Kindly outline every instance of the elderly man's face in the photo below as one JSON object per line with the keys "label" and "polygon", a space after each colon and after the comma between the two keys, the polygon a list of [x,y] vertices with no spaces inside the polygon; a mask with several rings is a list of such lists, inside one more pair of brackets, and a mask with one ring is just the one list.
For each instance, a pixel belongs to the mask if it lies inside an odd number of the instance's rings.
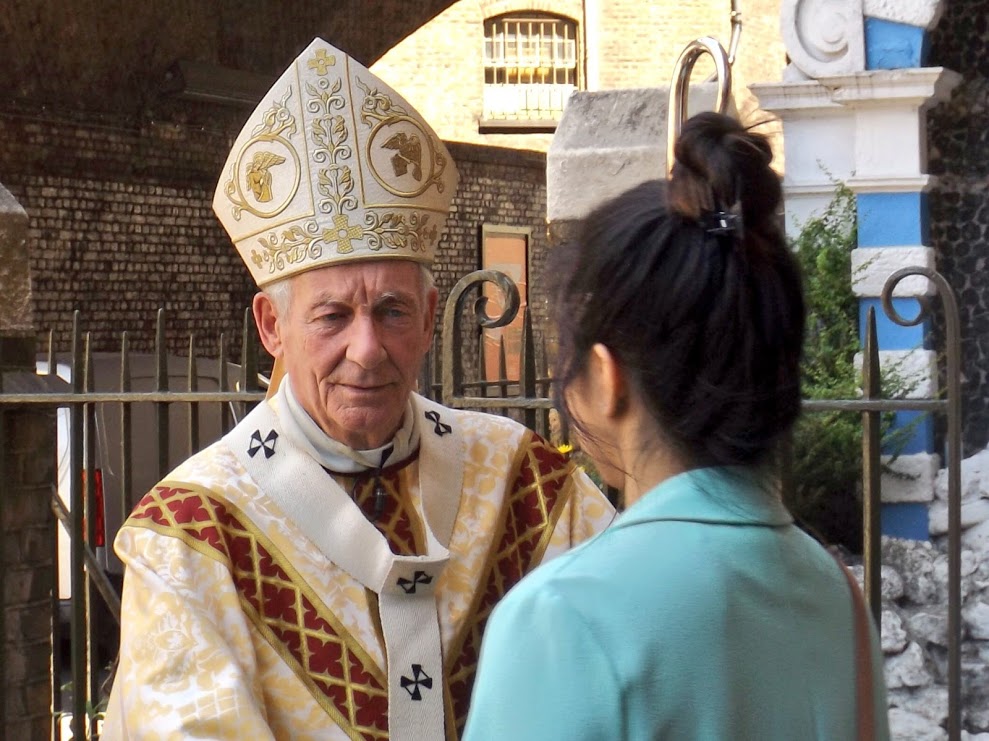
{"label": "elderly man's face", "polygon": [[420,267],[406,260],[381,260],[333,266],[307,271],[291,278],[291,297],[286,312],[261,293],[255,299],[254,310],[263,344],[274,357],[282,357],[293,390],[301,405],[330,437],[355,449],[371,449],[389,442],[401,424],[410,392],[414,389],[419,368],[431,342],[437,298],[435,287],[424,291]]}

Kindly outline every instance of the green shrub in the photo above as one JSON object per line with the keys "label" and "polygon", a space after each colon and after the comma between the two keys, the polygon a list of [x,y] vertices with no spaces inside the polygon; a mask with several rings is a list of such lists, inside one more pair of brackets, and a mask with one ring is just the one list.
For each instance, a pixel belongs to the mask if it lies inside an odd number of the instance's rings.
{"label": "green shrub", "polygon": [[[808,220],[792,243],[802,268],[807,306],[807,333],[802,378],[804,399],[855,399],[860,395],[861,377],[853,358],[860,349],[858,299],[852,291],[851,252],[857,243],[855,197],[845,186],[839,186],[833,200],[820,216]],[[795,428],[784,490],[785,501],[800,523],[826,543],[842,545],[854,553],[862,550],[862,415],[843,411],[805,412]],[[911,390],[896,365],[882,367],[881,384],[885,398],[900,396]],[[912,432],[913,427],[892,430],[892,415],[885,415],[880,426],[885,448],[895,454]]]}
{"label": "green shrub", "polygon": [[[854,364],[854,356],[860,347],[858,332],[858,300],[851,289],[850,253],[856,244],[855,203],[853,193],[840,185],[833,200],[821,215],[808,220],[791,244],[802,267],[807,308],[807,332],[802,378],[804,399],[852,399],[858,395],[859,375]],[[787,505],[801,524],[828,543],[839,543],[856,552],[862,550],[861,491],[862,460],[860,415],[836,412],[813,412],[803,414],[794,431],[784,494]]]}

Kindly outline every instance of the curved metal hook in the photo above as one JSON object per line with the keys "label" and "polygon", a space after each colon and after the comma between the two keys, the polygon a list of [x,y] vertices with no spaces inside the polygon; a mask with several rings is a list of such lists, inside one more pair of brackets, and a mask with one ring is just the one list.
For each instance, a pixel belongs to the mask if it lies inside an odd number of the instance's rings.
{"label": "curved metal hook", "polygon": [[736,0],[732,0],[730,14],[731,32],[728,50],[728,61],[730,65],[734,64],[742,29],[742,13],[738,10]]}
{"label": "curved metal hook", "polygon": [[516,284],[503,272],[491,270],[479,270],[466,275],[454,286],[445,304],[442,328],[442,336],[445,340],[442,350],[442,397],[445,405],[455,396],[461,395],[463,381],[461,347],[449,344],[459,342],[461,328],[460,321],[467,292],[470,288],[485,283],[495,283],[504,297],[504,309],[498,317],[490,317],[486,312],[488,298],[482,295],[474,301],[473,313],[480,328],[491,329],[506,326],[515,318],[520,307],[520,296]]}
{"label": "curved metal hook", "polygon": [[675,158],[674,153],[676,142],[680,134],[687,109],[689,97],[689,79],[697,60],[704,54],[710,54],[716,66],[717,97],[715,111],[723,114],[727,109],[731,88],[731,65],[728,54],[719,41],[709,36],[704,36],[689,43],[680,55],[674,67],[668,110],[667,176],[671,174]]}

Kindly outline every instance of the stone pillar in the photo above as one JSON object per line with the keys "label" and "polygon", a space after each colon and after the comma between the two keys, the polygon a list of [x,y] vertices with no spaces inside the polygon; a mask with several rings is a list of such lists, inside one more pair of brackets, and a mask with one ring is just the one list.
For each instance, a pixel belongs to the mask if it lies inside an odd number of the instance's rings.
{"label": "stone pillar", "polygon": [[[547,219],[551,245],[560,244],[568,239],[577,220],[602,203],[645,181],[666,178],[667,123],[669,88],[661,87],[573,93],[547,152]],[[713,109],[716,96],[714,83],[690,85],[689,114]]]}
{"label": "stone pillar", "polygon": [[[836,181],[843,182],[856,194],[858,245],[852,257],[853,286],[860,297],[862,328],[869,308],[875,308],[883,367],[894,367],[905,378],[911,398],[929,398],[936,393],[936,360],[930,345],[930,326],[901,328],[886,317],[878,300],[887,277],[898,268],[910,266],[933,267],[936,260],[928,234],[926,193],[933,181],[927,173],[926,109],[947,98],[960,76],[946,69],[923,67],[926,32],[939,18],[940,0],[844,0],[824,4],[810,0],[784,0],[781,13],[783,37],[792,61],[782,83],[751,86],[762,107],[778,114],[783,121],[786,170],[784,181],[787,231],[795,235],[805,221],[832,199]],[[928,536],[928,511],[940,458],[934,453],[933,420],[908,412],[899,414],[895,425],[910,431],[896,466],[910,477],[883,477],[883,533],[925,540]],[[917,298],[932,290],[925,279],[912,279],[900,284],[894,301],[903,316],[917,315]]]}
{"label": "stone pillar", "polygon": [[[27,408],[4,407],[0,400],[0,576],[2,654],[0,658],[0,684],[3,688],[3,705],[0,709],[0,737],[10,739],[47,739],[51,732],[51,592],[54,581],[55,522],[49,505],[54,476],[55,442],[54,412]],[[27,247],[27,215],[9,192],[0,185],[0,372],[0,393],[38,391],[42,385],[34,371],[36,346],[31,317],[31,291]]]}

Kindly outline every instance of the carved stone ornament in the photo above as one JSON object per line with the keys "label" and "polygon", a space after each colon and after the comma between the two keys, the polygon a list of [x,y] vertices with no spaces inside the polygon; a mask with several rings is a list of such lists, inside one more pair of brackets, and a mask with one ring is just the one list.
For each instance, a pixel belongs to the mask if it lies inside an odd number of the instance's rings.
{"label": "carved stone ornament", "polygon": [[864,28],[862,0],[783,0],[781,10],[781,34],[788,54],[794,66],[806,77],[812,79],[827,76],[859,72],[865,70]]}

